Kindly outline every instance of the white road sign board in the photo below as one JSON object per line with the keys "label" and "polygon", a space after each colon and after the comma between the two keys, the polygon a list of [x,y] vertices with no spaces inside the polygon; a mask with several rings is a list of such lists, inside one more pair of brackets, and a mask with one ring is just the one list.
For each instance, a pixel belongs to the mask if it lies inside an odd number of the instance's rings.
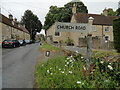
{"label": "white road sign board", "polygon": [[60,22],[56,22],[55,24],[55,28],[56,32],[87,32],[88,30],[88,24],[86,23],[66,23]]}

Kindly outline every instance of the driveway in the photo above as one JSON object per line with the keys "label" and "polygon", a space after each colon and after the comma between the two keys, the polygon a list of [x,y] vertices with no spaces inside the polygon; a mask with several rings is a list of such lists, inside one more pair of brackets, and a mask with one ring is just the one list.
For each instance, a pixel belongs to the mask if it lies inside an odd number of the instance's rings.
{"label": "driveway", "polygon": [[39,45],[37,44],[32,44],[30,45],[29,45],[13,49],[3,49],[2,56],[2,87],[5,88],[33,88],[34,76],[34,74],[35,66],[37,62],[40,55],[40,52],[38,50]]}

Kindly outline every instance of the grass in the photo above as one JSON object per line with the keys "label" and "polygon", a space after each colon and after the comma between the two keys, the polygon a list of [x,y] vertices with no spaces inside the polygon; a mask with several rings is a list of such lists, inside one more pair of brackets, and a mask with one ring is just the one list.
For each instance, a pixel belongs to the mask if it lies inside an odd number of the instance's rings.
{"label": "grass", "polygon": [[42,51],[47,50],[51,51],[52,50],[62,50],[60,48],[50,45],[46,43],[43,43],[41,47],[38,49]]}
{"label": "grass", "polygon": [[[119,70],[118,63],[112,62],[114,63],[108,62],[104,62],[104,60],[101,64],[102,59],[99,59],[102,57],[114,55],[117,55],[117,53],[106,52],[102,51],[93,51],[93,56],[92,61],[94,64],[93,66],[95,67],[93,71],[88,74],[86,74],[86,67],[85,69],[86,63],[86,59],[81,56],[80,54],[75,54],[77,55],[67,57],[63,56],[57,56],[53,58],[48,59],[48,61],[46,62],[39,63],[36,67],[35,76],[35,80],[37,88],[117,88],[115,87],[119,88],[120,87],[119,82],[120,84],[119,78],[120,80],[119,73],[120,75]],[[120,58],[119,59],[120,61]]]}

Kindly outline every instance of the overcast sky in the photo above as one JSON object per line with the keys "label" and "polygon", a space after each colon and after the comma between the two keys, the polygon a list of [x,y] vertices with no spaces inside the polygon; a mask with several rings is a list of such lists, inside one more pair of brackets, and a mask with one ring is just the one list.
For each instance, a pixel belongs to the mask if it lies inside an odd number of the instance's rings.
{"label": "overcast sky", "polygon": [[[62,7],[67,3],[73,0],[0,0],[0,6],[2,9],[1,8],[1,13],[5,15],[6,16],[8,16],[9,12],[10,13],[15,17],[13,18],[17,18],[19,21],[24,14],[25,10],[29,9],[30,10],[39,17],[39,19],[42,23],[43,25],[45,18],[45,17],[49,10],[49,8],[51,5],[55,5],[59,7]],[[101,11],[105,8],[113,8],[115,11],[118,7],[118,4],[119,0],[105,0],[107,1],[103,0],[81,0],[87,7],[88,8],[88,12],[94,14],[99,14],[103,12]]]}

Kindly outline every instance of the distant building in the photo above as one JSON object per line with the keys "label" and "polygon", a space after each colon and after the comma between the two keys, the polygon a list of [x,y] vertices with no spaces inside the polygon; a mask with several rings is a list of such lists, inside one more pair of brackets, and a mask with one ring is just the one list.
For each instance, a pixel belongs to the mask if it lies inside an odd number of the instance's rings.
{"label": "distant building", "polygon": [[[95,14],[80,13],[76,13],[76,8],[74,4],[73,7],[72,11],[73,15],[71,19],[71,23],[79,23],[79,24],[83,23],[87,23],[89,24],[88,18],[90,17],[94,18],[93,24],[92,27],[92,37],[98,37],[106,40],[113,41],[113,28],[112,23],[113,19],[117,18],[118,17],[111,16],[107,16],[107,13],[108,15],[107,9],[103,10],[103,15]],[[87,33],[70,32],[56,32],[55,29],[55,24],[53,24],[47,31],[47,37],[51,37],[49,39],[49,41],[52,40],[54,44],[55,43],[59,43],[62,39],[62,42],[66,42],[69,37],[72,41],[73,39],[73,42],[75,46],[79,46],[80,43],[79,38],[85,38],[87,35]]]}
{"label": "distant building", "polygon": [[1,30],[0,28],[1,32],[0,30],[1,36],[2,38],[0,42],[1,42],[6,39],[30,39],[30,35],[28,31],[25,27],[26,26],[21,26],[23,25],[19,24],[16,18],[14,20],[13,17],[10,13],[9,18],[8,18],[5,16],[1,14],[0,15],[1,19],[0,22],[0,26]]}

